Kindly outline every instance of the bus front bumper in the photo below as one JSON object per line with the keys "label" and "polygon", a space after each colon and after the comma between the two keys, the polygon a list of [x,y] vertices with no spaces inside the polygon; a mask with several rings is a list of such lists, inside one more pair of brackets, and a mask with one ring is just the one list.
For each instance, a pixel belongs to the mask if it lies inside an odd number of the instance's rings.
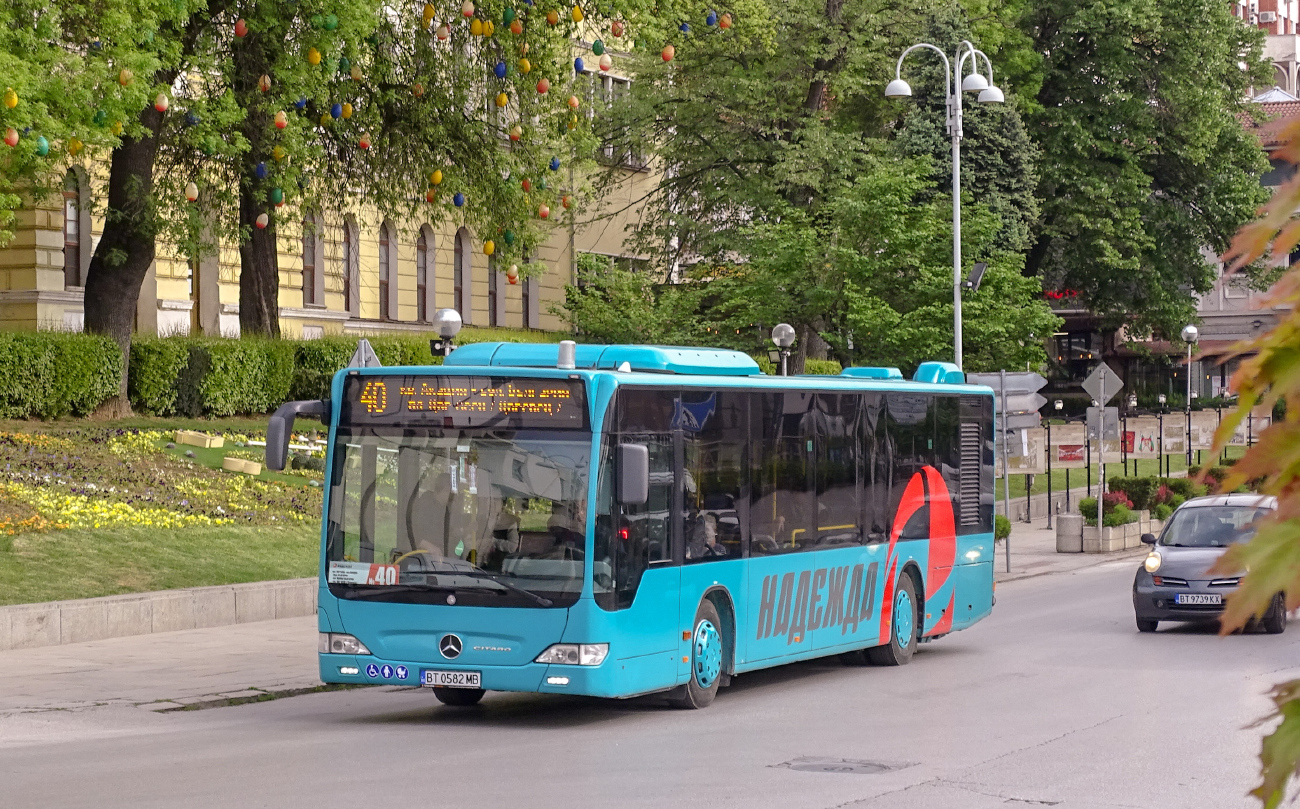
{"label": "bus front bumper", "polygon": [[326,683],[369,685],[386,685],[416,687],[422,685],[422,672],[426,670],[444,672],[478,672],[481,676],[481,686],[483,690],[574,694],[611,697],[618,696],[613,684],[614,674],[608,660],[602,666],[583,666],[530,663],[520,666],[458,666],[446,663],[389,660],[369,655],[346,655],[322,653],[318,655],[321,680]]}

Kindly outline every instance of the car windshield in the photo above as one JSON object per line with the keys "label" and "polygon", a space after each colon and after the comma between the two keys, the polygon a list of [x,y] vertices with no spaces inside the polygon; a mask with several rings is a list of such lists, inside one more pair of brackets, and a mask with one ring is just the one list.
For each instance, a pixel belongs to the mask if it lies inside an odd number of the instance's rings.
{"label": "car windshield", "polygon": [[590,433],[569,430],[446,429],[354,426],[336,430],[327,541],[328,583],[344,598],[490,606],[562,606],[575,602],[582,587],[587,484],[591,452]]}
{"label": "car windshield", "polygon": [[1221,547],[1248,540],[1255,534],[1255,524],[1258,519],[1271,513],[1270,509],[1249,505],[1222,505],[1185,507],[1176,510],[1161,536],[1159,545],[1182,547]]}

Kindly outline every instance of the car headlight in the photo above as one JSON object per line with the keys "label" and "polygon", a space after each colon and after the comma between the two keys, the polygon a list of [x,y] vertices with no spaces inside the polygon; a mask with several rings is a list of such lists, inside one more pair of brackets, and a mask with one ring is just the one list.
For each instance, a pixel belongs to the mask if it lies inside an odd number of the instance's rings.
{"label": "car headlight", "polygon": [[364,644],[353,636],[347,634],[331,633],[320,633],[318,637],[318,653],[362,655],[368,655],[372,654]]}
{"label": "car headlight", "polygon": [[541,653],[534,661],[538,663],[589,666],[599,666],[604,660],[608,653],[608,644],[554,644]]}
{"label": "car headlight", "polygon": [[1162,562],[1161,553],[1153,551],[1149,554],[1144,563],[1145,570],[1149,573],[1154,573],[1160,569]]}

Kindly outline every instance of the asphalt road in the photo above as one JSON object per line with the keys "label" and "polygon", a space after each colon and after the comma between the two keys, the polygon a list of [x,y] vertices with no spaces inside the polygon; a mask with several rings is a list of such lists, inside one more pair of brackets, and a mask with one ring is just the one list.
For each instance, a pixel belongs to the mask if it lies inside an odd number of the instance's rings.
{"label": "asphalt road", "polygon": [[477,709],[447,709],[422,690],[379,688],[314,694],[234,707],[156,714],[129,706],[29,715],[24,732],[0,747],[0,807],[67,807],[440,807],[897,807],[1244,807],[1256,778],[1259,730],[1244,727],[1266,711],[1269,684],[1300,675],[1300,622],[1282,636],[1253,635],[1218,638],[1212,631],[1176,628],[1141,636],[1134,629],[1129,593],[1133,560],[1002,584],[993,616],[974,628],[924,646],[911,665],[897,669],[849,668],[829,660],[738,676],[709,709],[693,712],[670,709],[652,698],[621,702],[491,693]]}

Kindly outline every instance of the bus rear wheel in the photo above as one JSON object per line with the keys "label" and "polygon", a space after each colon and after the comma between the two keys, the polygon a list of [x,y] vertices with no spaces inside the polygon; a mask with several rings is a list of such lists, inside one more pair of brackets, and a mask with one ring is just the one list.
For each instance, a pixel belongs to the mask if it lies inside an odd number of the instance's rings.
{"label": "bus rear wheel", "polygon": [[669,701],[677,707],[695,709],[707,707],[715,698],[722,678],[723,648],[721,631],[722,623],[716,608],[710,600],[704,599],[698,607],[691,639],[691,674],[686,684],[675,689]]}
{"label": "bus rear wheel", "polygon": [[905,571],[900,575],[896,585],[890,623],[890,639],[888,644],[865,650],[865,657],[871,664],[883,666],[898,666],[907,664],[914,654],[918,641],[917,600],[914,579]]}
{"label": "bus rear wheel", "polygon": [[438,687],[433,687],[434,696],[444,705],[459,707],[468,707],[476,705],[484,696],[485,689],[473,689]]}

